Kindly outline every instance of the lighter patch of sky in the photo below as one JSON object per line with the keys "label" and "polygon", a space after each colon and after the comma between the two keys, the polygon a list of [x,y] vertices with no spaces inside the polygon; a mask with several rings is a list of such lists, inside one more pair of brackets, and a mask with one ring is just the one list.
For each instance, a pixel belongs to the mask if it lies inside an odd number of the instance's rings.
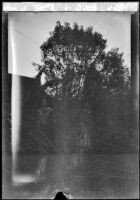
{"label": "lighter patch of sky", "polygon": [[124,52],[124,60],[125,60],[124,64],[130,69],[131,56],[130,47],[130,19],[131,14],[128,12],[9,12],[8,15],[8,31],[8,65],[9,73],[13,73],[19,75],[31,77],[34,77],[37,73],[34,66],[32,66],[32,62],[36,62],[41,65],[41,52],[40,47],[42,43],[46,41],[49,36],[49,32],[54,30],[55,24],[56,26],[56,21],[60,21],[62,25],[66,22],[69,22],[72,27],[74,22],[77,22],[79,26],[82,25],[86,28],[89,26],[93,26],[93,31],[99,32],[103,35],[104,39],[107,39],[107,50],[118,47],[120,52]]}

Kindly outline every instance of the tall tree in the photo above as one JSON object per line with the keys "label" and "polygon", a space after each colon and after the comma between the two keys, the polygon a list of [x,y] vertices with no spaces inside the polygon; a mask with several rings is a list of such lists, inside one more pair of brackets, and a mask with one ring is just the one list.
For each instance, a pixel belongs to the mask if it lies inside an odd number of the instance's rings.
{"label": "tall tree", "polygon": [[100,33],[93,32],[93,27],[88,27],[85,31],[82,26],[79,27],[77,23],[74,24],[72,29],[69,23],[65,23],[63,27],[58,20],[53,32],[51,32],[48,40],[41,45],[42,57],[42,66],[38,67],[39,71],[38,75],[45,74],[46,78],[46,82],[42,87],[49,94],[60,98],[66,101],[69,99],[70,100],[76,97],[81,98],[84,93],[84,87],[86,87],[88,80],[92,85],[96,84],[99,87],[110,89],[120,89],[124,90],[125,86],[128,86],[128,76],[123,64],[123,54],[118,52],[118,48],[105,53],[105,49],[107,41],[103,37]]}
{"label": "tall tree", "polygon": [[105,48],[106,44],[106,40],[102,36],[102,35],[96,32],[92,33],[92,27],[90,27],[85,30],[81,27],[80,27],[75,23],[72,29],[69,23],[65,23],[64,27],[58,21],[54,30],[51,34],[49,39],[41,45],[42,55],[42,59],[43,65],[39,70],[46,74],[46,84],[44,84],[47,88],[51,95],[55,95],[60,97],[66,101],[74,98],[75,97],[81,97],[83,91],[83,87],[86,75],[89,67],[90,67],[91,63],[96,62],[96,63],[101,62],[99,59]]}
{"label": "tall tree", "polygon": [[[55,25],[54,31],[50,32],[50,37],[41,46],[42,66],[35,63],[32,64],[38,67],[39,74],[38,72],[37,78],[44,74],[46,80],[42,87],[42,91],[61,102],[61,106],[59,110],[58,114],[60,114],[57,120],[57,126],[62,127],[59,131],[58,136],[63,135],[69,130],[71,135],[73,131],[70,112],[66,112],[70,107],[73,111],[72,105],[79,105],[77,104],[72,104],[72,102],[81,102],[82,106],[88,105],[90,102],[94,102],[95,108],[98,101],[98,95],[102,92],[107,92],[112,94],[116,94],[118,92],[127,92],[129,89],[129,78],[128,73],[124,66],[123,59],[123,54],[119,53],[119,49],[112,49],[106,53],[105,49],[107,44],[107,40],[103,38],[101,34],[93,31],[93,27],[88,27],[85,31],[82,25],[80,28],[76,22],[71,28],[69,23],[65,23],[63,27],[59,21]],[[88,106],[86,114],[88,117],[89,108]],[[68,138],[64,137],[68,142]],[[59,111],[62,109],[62,112]]]}

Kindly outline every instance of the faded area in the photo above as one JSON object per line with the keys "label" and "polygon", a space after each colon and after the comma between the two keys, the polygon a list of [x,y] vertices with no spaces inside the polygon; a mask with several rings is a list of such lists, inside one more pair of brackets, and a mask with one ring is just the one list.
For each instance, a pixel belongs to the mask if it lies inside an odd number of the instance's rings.
{"label": "faded area", "polygon": [[138,198],[139,194],[139,189],[138,185],[139,179],[138,165],[139,159],[137,154],[96,154],[92,155],[84,154],[80,156],[74,154],[66,154],[62,155],[48,155],[40,158],[34,155],[30,156],[26,156],[19,158],[23,164],[23,160],[26,160],[26,165],[30,167],[30,169],[34,167],[34,163],[39,162],[39,167],[34,171],[34,175],[36,173],[37,180],[32,183],[27,183],[15,186],[14,186],[5,180],[5,186],[3,190],[3,198],[21,199],[36,198],[40,199],[51,198],[53,199],[55,195],[58,191],[62,191],[68,195],[72,198],[119,198]]}

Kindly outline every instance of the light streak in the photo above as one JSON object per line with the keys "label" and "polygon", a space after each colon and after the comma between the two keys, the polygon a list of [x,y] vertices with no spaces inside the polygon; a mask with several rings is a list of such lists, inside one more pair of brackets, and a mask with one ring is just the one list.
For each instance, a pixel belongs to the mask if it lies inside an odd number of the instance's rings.
{"label": "light streak", "polygon": [[16,45],[14,37],[12,22],[10,21],[9,20],[9,25],[8,29],[9,27],[8,38],[8,45],[9,45],[8,49],[9,53],[8,53],[9,55],[7,56],[11,58],[10,62],[11,60],[11,63],[8,62],[8,67],[9,65],[8,69],[10,69],[10,65],[11,67],[12,74],[16,74],[17,63],[16,61],[17,57],[16,50]]}
{"label": "light streak", "polygon": [[16,76],[17,75],[12,75],[12,100],[11,104],[12,116],[12,136],[11,140],[12,146],[12,175],[14,176],[16,172],[17,162],[17,154],[19,147],[20,131],[20,103],[21,99],[20,90],[20,77]]}

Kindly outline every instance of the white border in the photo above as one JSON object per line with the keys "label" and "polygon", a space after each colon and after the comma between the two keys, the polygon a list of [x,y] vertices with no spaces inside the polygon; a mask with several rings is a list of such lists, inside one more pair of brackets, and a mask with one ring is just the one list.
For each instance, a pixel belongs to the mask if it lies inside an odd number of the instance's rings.
{"label": "white border", "polygon": [[110,3],[101,2],[95,3],[85,3],[87,2],[75,3],[76,2],[70,3],[61,2],[55,3],[45,3],[33,2],[35,3],[29,2],[24,2],[18,3],[12,2],[14,3],[3,3],[3,11],[128,11],[132,12],[140,10],[139,9],[139,2],[120,2],[114,3],[116,2]]}

